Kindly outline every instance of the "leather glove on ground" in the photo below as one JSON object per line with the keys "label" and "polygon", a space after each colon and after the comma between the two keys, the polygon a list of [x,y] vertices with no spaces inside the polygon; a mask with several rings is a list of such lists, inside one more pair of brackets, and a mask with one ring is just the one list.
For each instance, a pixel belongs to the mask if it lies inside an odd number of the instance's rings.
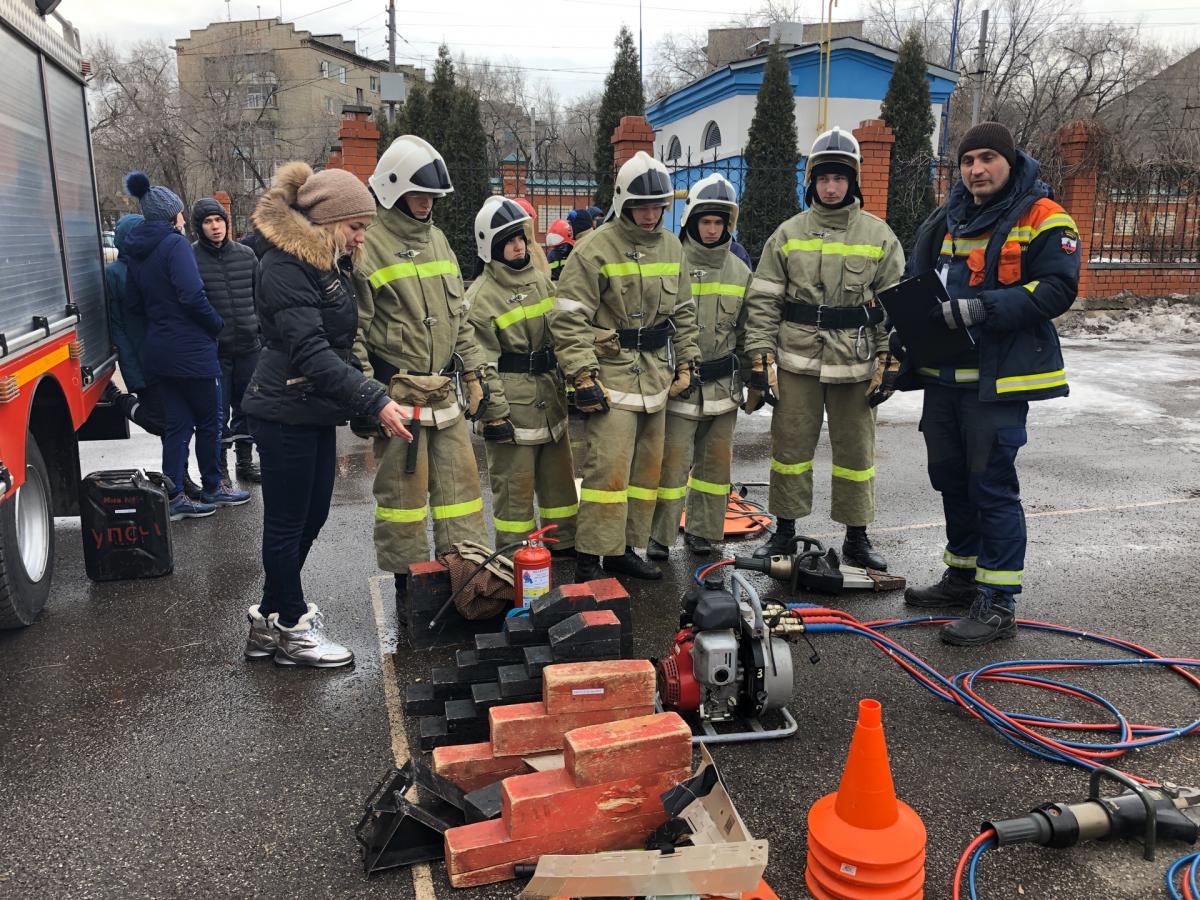
{"label": "leather glove on ground", "polygon": [[869,384],[866,394],[869,406],[874,407],[887,400],[895,391],[895,382],[902,363],[889,352],[877,354],[877,365]]}
{"label": "leather glove on ground", "polygon": [[504,418],[489,421],[485,423],[482,429],[482,437],[487,441],[502,443],[514,443],[515,433],[514,427],[510,419]]}
{"label": "leather glove on ground", "polygon": [[677,365],[674,379],[669,390],[669,397],[686,399],[693,393],[696,386],[693,363],[685,362]]}
{"label": "leather glove on ground", "polygon": [[773,353],[768,352],[755,357],[747,382],[748,390],[742,408],[746,413],[754,413],[766,403],[774,405],[777,389],[777,376],[775,368],[775,358]]}
{"label": "leather glove on ground", "polygon": [[583,413],[602,413],[609,411],[609,398],[608,393],[595,371],[584,371],[577,375],[574,380],[576,410]]}
{"label": "leather glove on ground", "polygon": [[476,421],[481,417],[486,408],[489,392],[485,385],[476,372],[472,371],[463,375],[467,405],[466,418],[470,421]]}
{"label": "leather glove on ground", "polygon": [[954,330],[970,327],[982,323],[987,317],[986,307],[980,298],[963,298],[941,302],[940,307],[935,307],[930,314],[931,319],[940,317],[949,329]]}

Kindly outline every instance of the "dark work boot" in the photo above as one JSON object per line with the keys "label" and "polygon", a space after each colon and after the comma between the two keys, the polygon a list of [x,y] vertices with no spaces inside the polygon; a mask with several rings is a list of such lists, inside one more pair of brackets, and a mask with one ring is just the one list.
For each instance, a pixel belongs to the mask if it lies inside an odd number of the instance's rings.
{"label": "dark work boot", "polygon": [[554,559],[564,559],[569,558],[573,559],[577,557],[577,553],[574,547],[561,547],[558,545],[550,545],[549,547],[551,554]]}
{"label": "dark work boot", "polygon": [[713,547],[710,541],[706,538],[685,532],[684,537],[684,542],[690,552],[695,556],[703,557],[710,556],[713,552]]}
{"label": "dark work boot", "polygon": [[776,521],[776,531],[766,543],[755,550],[752,557],[762,559],[791,553],[793,549],[792,539],[795,535],[795,520],[780,517]]}
{"label": "dark work boot", "polygon": [[604,578],[605,574],[601,566],[601,558],[597,555],[589,554],[577,551],[575,569],[575,584]]}
{"label": "dark work boot", "polygon": [[994,641],[1015,637],[1017,630],[1015,619],[1015,603],[1010,595],[980,586],[975,599],[966,615],[940,628],[940,639],[946,644],[969,647],[981,646]]}
{"label": "dark work boot", "polygon": [[407,595],[407,590],[408,574],[396,573],[394,575],[395,590],[396,612],[398,621],[401,627],[407,627],[408,623],[406,599]]}
{"label": "dark work boot", "polygon": [[203,495],[203,491],[202,487],[194,482],[188,474],[184,475],[184,492],[187,497],[194,501],[199,501]]}
{"label": "dark work boot", "polygon": [[235,474],[239,482],[261,483],[262,479],[260,469],[253,459],[253,444],[246,442],[239,442],[234,445],[236,460]]}
{"label": "dark work boot", "polygon": [[632,547],[627,546],[623,555],[619,556],[605,556],[603,564],[605,571],[617,574],[624,574],[636,578],[646,580],[657,580],[662,578],[662,572],[657,565],[638,556]]}
{"label": "dark work boot", "polygon": [[650,537],[648,542],[647,551],[647,557],[652,560],[665,560],[669,558],[669,548],[665,545]]}
{"label": "dark work boot", "polygon": [[977,591],[973,569],[947,567],[939,581],[932,585],[920,588],[908,587],[905,591],[905,605],[921,608],[958,608],[965,609],[971,606],[976,597]]}
{"label": "dark work boot", "polygon": [[847,526],[846,535],[842,547],[842,555],[843,561],[851,565],[881,571],[887,571],[887,561],[879,552],[874,549],[864,526]]}

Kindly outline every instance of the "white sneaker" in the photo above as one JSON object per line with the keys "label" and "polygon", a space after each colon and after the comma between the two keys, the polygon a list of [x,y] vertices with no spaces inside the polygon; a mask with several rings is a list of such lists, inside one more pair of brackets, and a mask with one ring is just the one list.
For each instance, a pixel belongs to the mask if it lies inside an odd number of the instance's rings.
{"label": "white sneaker", "polygon": [[249,660],[253,660],[269,658],[275,655],[278,645],[278,633],[272,629],[266,617],[261,616],[259,604],[247,609],[247,618],[250,624],[250,628],[244,652],[244,657]]}
{"label": "white sneaker", "polygon": [[315,604],[308,603],[306,612],[295,625],[289,628],[280,625],[278,613],[272,613],[269,618],[270,626],[277,632],[278,644],[274,657],[275,664],[286,666],[339,667],[353,663],[354,657],[352,651],[328,639],[324,633],[325,624],[323,615]]}

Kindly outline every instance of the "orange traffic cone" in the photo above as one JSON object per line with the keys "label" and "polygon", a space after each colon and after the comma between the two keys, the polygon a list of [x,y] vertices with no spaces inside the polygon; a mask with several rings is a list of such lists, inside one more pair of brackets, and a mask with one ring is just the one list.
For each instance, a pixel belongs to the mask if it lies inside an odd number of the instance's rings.
{"label": "orange traffic cone", "polygon": [[805,880],[813,896],[819,900],[919,900],[923,895],[926,832],[922,820],[911,807],[896,798],[890,770],[879,702],[871,699],[860,700],[858,721],[838,791],[821,798],[811,807],[808,818],[808,861]]}

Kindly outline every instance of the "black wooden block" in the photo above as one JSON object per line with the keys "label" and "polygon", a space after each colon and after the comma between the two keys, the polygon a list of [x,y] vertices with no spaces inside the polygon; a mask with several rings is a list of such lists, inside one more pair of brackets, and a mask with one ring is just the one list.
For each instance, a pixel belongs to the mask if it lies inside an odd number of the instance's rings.
{"label": "black wooden block", "polygon": [[507,699],[526,698],[532,696],[538,700],[541,695],[541,679],[540,672],[535,678],[529,675],[524,664],[501,666],[499,670],[499,685],[501,697]]}
{"label": "black wooden block", "polygon": [[509,702],[501,697],[500,688],[498,682],[472,684],[472,699],[477,709],[484,713],[492,707]]}
{"label": "black wooden block", "polygon": [[549,645],[536,645],[525,648],[524,661],[525,667],[529,675],[540,677],[545,666],[551,664],[555,661]]}
{"label": "black wooden block", "polygon": [[445,716],[426,716],[420,720],[420,746],[422,751],[430,751],[436,748],[450,743]]}
{"label": "black wooden block", "polygon": [[447,733],[456,737],[474,741],[487,739],[488,733],[488,721],[486,713],[479,710],[471,699],[446,701],[445,706],[445,716]]}
{"label": "black wooden block", "polygon": [[440,699],[435,696],[433,685],[429,683],[412,684],[407,690],[405,702],[405,716],[427,716],[441,714],[445,699]]}
{"label": "black wooden block", "polygon": [[618,637],[613,639],[583,643],[565,642],[551,647],[555,662],[566,662],[617,659],[621,658],[621,641]]}
{"label": "black wooden block", "polygon": [[470,683],[459,679],[458,670],[454,667],[433,667],[431,682],[435,698],[442,700],[465,699],[470,697]]}
{"label": "black wooden block", "polygon": [[510,645],[523,646],[544,642],[545,638],[545,629],[535,628],[532,617],[526,614],[506,618],[504,626],[504,632]]}
{"label": "black wooden block", "polygon": [[502,631],[497,633],[477,634],[475,639],[476,655],[480,661],[491,661],[510,664],[520,662],[522,658],[522,650],[520,645],[509,643],[506,633]]}
{"label": "black wooden block", "polygon": [[600,641],[615,640],[619,641],[621,636],[621,627],[619,621],[611,621],[607,623],[588,623],[582,614],[577,614],[549,628],[550,644],[554,649],[564,644],[586,643]]}
{"label": "black wooden block", "polygon": [[482,660],[478,657],[478,653],[475,649],[465,648],[456,651],[456,662],[457,676],[459,680],[471,684],[495,680],[497,676],[497,670],[501,662],[493,660],[489,661]]}
{"label": "black wooden block", "polygon": [[480,822],[497,818],[501,815],[502,807],[502,781],[498,781],[466,794],[464,800],[464,813],[467,823]]}

